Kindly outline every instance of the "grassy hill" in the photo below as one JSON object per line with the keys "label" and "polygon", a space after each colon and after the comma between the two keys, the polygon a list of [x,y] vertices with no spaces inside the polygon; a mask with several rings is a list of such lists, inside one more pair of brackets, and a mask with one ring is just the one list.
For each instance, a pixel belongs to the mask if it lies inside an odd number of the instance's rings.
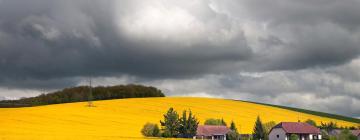
{"label": "grassy hill", "polygon": [[142,139],[140,131],[143,125],[147,122],[158,123],[169,107],[173,107],[179,112],[185,109],[191,109],[196,116],[200,119],[200,123],[203,123],[206,118],[222,118],[229,123],[233,119],[241,133],[251,133],[257,114],[261,117],[263,122],[274,121],[278,122],[283,121],[290,121],[305,120],[310,118],[318,122],[316,123],[333,121],[342,126],[355,126],[360,124],[358,123],[318,116],[292,110],[277,107],[246,102],[222,99],[179,97],[163,97],[161,98],[142,98],[122,99],[98,101],[93,102],[96,107],[87,107],[87,102],[69,103],[34,107],[16,108],[0,108],[0,139]]}

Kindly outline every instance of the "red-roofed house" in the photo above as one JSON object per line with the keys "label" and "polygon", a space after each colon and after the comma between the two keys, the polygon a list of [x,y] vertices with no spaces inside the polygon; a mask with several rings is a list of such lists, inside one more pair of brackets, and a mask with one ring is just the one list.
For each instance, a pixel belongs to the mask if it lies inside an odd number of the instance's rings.
{"label": "red-roofed house", "polygon": [[278,124],[271,129],[269,135],[269,140],[289,140],[291,134],[295,134],[299,136],[299,140],[321,140],[321,132],[319,128],[313,126],[306,123],[298,122],[282,122]]}
{"label": "red-roofed house", "polygon": [[195,137],[194,135],[194,139],[203,139],[220,140],[226,140],[226,135],[229,131],[230,133],[230,129],[225,126],[209,125],[199,125],[197,129],[197,132]]}

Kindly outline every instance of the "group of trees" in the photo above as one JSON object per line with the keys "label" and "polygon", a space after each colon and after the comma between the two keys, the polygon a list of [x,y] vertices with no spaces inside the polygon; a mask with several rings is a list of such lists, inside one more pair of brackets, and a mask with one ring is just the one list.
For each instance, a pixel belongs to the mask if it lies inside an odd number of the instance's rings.
{"label": "group of trees", "polygon": [[144,136],[152,137],[156,137],[160,136],[165,137],[189,138],[193,137],[196,133],[199,122],[197,118],[193,115],[191,110],[187,111],[189,112],[188,114],[186,110],[183,111],[181,118],[179,115],[173,108],[169,108],[169,109],[166,114],[162,115],[164,116],[164,120],[160,121],[161,127],[161,132],[158,128],[157,124],[153,124],[149,123],[145,124],[142,130],[141,131]]}
{"label": "group of trees", "polygon": [[[60,91],[53,92],[48,94],[42,94],[36,97],[24,98],[18,100],[14,100],[0,101],[0,107],[11,107],[32,106],[43,105],[63,103],[76,102],[92,100],[96,100],[117,99],[125,98],[148,97],[163,97],[165,96],[162,91],[154,87],[148,87],[148,86],[129,84],[131,85],[127,85],[107,86],[108,87],[100,86],[96,87],[82,86],[64,89]],[[91,89],[91,94],[89,93]]]}
{"label": "group of trees", "polygon": [[[191,138],[196,135],[197,128],[199,124],[199,122],[197,118],[193,115],[191,110],[188,111],[184,110],[180,118],[179,114],[172,108],[168,108],[170,109],[163,115],[164,119],[160,121],[161,127],[161,129],[159,129],[158,125],[154,123],[146,123],[143,127],[141,131],[142,134],[147,137],[166,137],[187,138]],[[227,139],[230,140],[238,140],[240,139],[240,135],[238,131],[234,121],[232,121],[229,127],[231,131],[227,134]],[[218,125],[227,126],[226,122],[222,119],[218,119],[210,118],[211,119],[207,119],[204,123],[206,125]]]}

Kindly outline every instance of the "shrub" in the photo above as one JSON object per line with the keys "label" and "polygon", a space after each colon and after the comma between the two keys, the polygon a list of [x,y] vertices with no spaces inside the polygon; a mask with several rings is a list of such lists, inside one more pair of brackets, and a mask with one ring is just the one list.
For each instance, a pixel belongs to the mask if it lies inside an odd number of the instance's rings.
{"label": "shrub", "polygon": [[238,134],[239,133],[233,130],[229,132],[226,137],[227,139],[228,140],[240,140],[240,135]]}
{"label": "shrub", "polygon": [[304,122],[311,125],[317,127],[317,125],[315,121],[310,119],[308,119]]}
{"label": "shrub", "polygon": [[204,123],[206,125],[221,125],[226,126],[226,122],[222,119],[218,119],[210,118],[211,119],[207,119]]}
{"label": "shrub", "polygon": [[342,130],[339,136],[338,140],[357,140],[357,137],[352,134],[348,129],[343,129],[345,130]]}
{"label": "shrub", "polygon": [[272,121],[268,122],[263,124],[263,125],[265,133],[265,137],[264,140],[268,140],[269,139],[268,136],[270,132],[270,131],[276,124],[276,122]]}
{"label": "shrub", "polygon": [[299,136],[295,134],[291,134],[290,136],[290,140],[299,140]]}
{"label": "shrub", "polygon": [[159,136],[160,130],[157,124],[150,123],[146,123],[143,127],[141,131],[142,134],[147,137],[155,137]]}

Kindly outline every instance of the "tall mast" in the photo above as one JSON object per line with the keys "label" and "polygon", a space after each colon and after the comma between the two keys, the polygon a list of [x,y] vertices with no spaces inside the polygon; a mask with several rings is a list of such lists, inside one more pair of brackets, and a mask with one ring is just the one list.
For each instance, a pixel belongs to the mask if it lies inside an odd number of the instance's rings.
{"label": "tall mast", "polygon": [[92,99],[93,101],[92,88],[92,80],[90,76],[89,79],[89,89],[88,102],[88,106],[91,107],[93,106]]}

